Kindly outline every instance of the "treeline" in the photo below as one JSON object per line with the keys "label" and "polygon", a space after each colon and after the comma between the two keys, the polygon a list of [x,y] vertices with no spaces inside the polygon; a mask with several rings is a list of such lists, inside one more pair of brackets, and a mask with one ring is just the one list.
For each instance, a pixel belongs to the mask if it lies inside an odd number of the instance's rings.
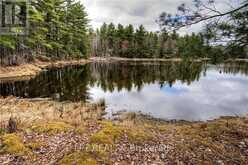
{"label": "treeline", "polygon": [[169,57],[177,54],[176,45],[176,40],[179,36],[175,33],[171,34],[165,33],[160,34],[160,33],[146,31],[146,30],[142,24],[138,29],[134,29],[133,25],[124,26],[120,24],[116,26],[112,23],[108,24],[104,23],[100,28],[95,31],[97,32],[92,33],[93,37],[92,42],[92,51],[94,56],[106,57],[107,56],[114,56],[132,58],[160,58]]}
{"label": "treeline", "polygon": [[204,40],[202,35],[198,35],[194,34],[181,37],[174,31],[173,33],[169,33],[165,31],[161,32],[150,32],[145,29],[143,25],[139,26],[136,30],[132,25],[124,26],[120,24],[116,26],[112,23],[108,24],[104,23],[95,33],[92,33],[93,37],[92,44],[92,50],[94,55],[103,57],[106,56],[114,56],[132,58],[166,58],[177,57],[190,56],[205,57],[204,50],[205,52],[206,47],[204,44]]}
{"label": "treeline", "polygon": [[210,58],[214,61],[218,61],[232,57],[244,57],[244,53],[239,53],[238,50],[225,52],[226,48],[223,46],[213,46],[208,40],[208,36],[203,33],[199,33],[197,34],[193,33],[190,35],[180,36],[176,31],[170,32],[165,31],[157,32],[150,32],[145,29],[142,25],[135,29],[132,25],[124,26],[120,24],[116,26],[112,23],[108,24],[104,23],[100,28],[95,31],[91,31],[91,41],[92,45],[91,50],[93,56],[102,57],[106,57],[113,56],[131,58]]}
{"label": "treeline", "polygon": [[180,36],[176,31],[170,32],[163,30],[159,32],[149,32],[142,25],[135,29],[132,25],[124,26],[120,24],[116,25],[112,23],[108,24],[104,23],[100,28],[95,31],[88,28],[88,23],[87,14],[83,5],[79,2],[75,0],[31,0],[28,9],[28,20],[29,24],[28,35],[4,35],[0,35],[0,65],[16,65],[31,61],[35,58],[39,58],[44,60],[82,58],[89,56],[106,57],[113,56],[131,58],[209,58],[215,62],[230,58],[242,58],[247,57],[247,46],[240,47],[235,45],[231,46],[215,46],[209,41],[217,35],[213,33],[202,33]]}
{"label": "treeline", "polygon": [[49,57],[51,59],[56,59],[79,58],[87,56],[87,47],[89,47],[89,43],[87,37],[87,31],[88,21],[84,6],[79,2],[75,0],[32,0],[28,8],[29,35],[0,35],[0,65],[13,65],[18,64],[32,60],[34,57],[45,56]]}

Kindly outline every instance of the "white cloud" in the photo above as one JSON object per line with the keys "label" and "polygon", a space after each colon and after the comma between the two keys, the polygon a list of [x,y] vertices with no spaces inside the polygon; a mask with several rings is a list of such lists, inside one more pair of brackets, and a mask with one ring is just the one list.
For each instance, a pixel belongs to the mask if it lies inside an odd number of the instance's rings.
{"label": "white cloud", "polygon": [[[125,25],[132,24],[137,27],[142,24],[149,30],[154,31],[159,30],[159,26],[155,22],[161,12],[175,13],[178,5],[182,3],[186,3],[190,4],[193,0],[84,0],[83,3],[85,6],[91,20],[91,24],[93,28],[100,27],[104,22],[108,23],[112,22],[116,24],[120,23]],[[197,32],[202,28],[201,24],[190,27],[192,28],[185,28],[180,31],[181,34],[184,34],[193,32]],[[226,5],[227,0],[222,0],[216,0],[217,4],[217,7],[222,8],[224,3]],[[234,0],[228,0],[229,2]]]}

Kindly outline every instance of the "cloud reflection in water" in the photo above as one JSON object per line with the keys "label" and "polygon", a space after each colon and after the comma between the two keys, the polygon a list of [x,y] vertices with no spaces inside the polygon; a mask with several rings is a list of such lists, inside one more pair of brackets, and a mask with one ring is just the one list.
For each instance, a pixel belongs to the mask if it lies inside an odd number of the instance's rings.
{"label": "cloud reflection in water", "polygon": [[131,91],[123,90],[119,91],[115,89],[113,92],[105,92],[99,87],[95,86],[91,87],[89,91],[94,101],[100,98],[105,98],[108,106],[107,111],[114,112],[122,110],[136,111],[140,111],[144,113],[148,113],[157,118],[185,120],[195,121],[202,120],[207,120],[216,118],[223,116],[244,115],[248,114],[248,94],[247,89],[248,79],[246,76],[239,74],[222,74],[216,69],[211,69],[206,72],[206,77],[201,77],[199,81],[195,81],[189,85],[178,81],[171,87],[168,84],[161,88],[159,83],[157,82],[150,84],[145,84],[140,91],[133,87]]}

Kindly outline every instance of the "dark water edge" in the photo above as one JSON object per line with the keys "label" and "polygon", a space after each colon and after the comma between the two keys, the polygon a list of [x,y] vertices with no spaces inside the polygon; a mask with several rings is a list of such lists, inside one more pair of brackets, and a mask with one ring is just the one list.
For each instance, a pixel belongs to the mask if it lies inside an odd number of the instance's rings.
{"label": "dark water edge", "polygon": [[185,120],[190,121],[207,120],[216,118],[222,116],[238,116],[248,114],[248,93],[248,88],[246,87],[248,82],[248,63],[238,62],[226,63],[215,65],[199,62],[122,62],[104,63],[98,62],[88,64],[84,66],[70,66],[62,68],[52,68],[42,73],[36,77],[28,81],[16,81],[0,83],[0,96],[6,97],[11,95],[24,98],[45,98],[49,97],[61,101],[71,101],[75,102],[80,101],[96,101],[103,98],[107,104],[107,110],[110,115],[119,111],[125,110],[133,112],[141,112],[157,118],[173,120]]}

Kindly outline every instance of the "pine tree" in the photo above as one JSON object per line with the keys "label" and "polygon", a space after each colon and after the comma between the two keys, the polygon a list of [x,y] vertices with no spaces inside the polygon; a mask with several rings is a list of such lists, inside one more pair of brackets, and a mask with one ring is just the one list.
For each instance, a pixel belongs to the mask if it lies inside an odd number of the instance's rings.
{"label": "pine tree", "polygon": [[88,21],[84,6],[80,3],[73,0],[33,0],[30,4],[28,10],[28,19],[30,26],[29,35],[25,36],[15,35],[17,36],[0,36],[0,43],[1,57],[1,65],[5,64],[10,65],[17,64],[28,61],[34,57],[39,56],[47,56],[52,59],[79,58],[86,57],[87,52],[90,46],[87,33],[88,29]]}

